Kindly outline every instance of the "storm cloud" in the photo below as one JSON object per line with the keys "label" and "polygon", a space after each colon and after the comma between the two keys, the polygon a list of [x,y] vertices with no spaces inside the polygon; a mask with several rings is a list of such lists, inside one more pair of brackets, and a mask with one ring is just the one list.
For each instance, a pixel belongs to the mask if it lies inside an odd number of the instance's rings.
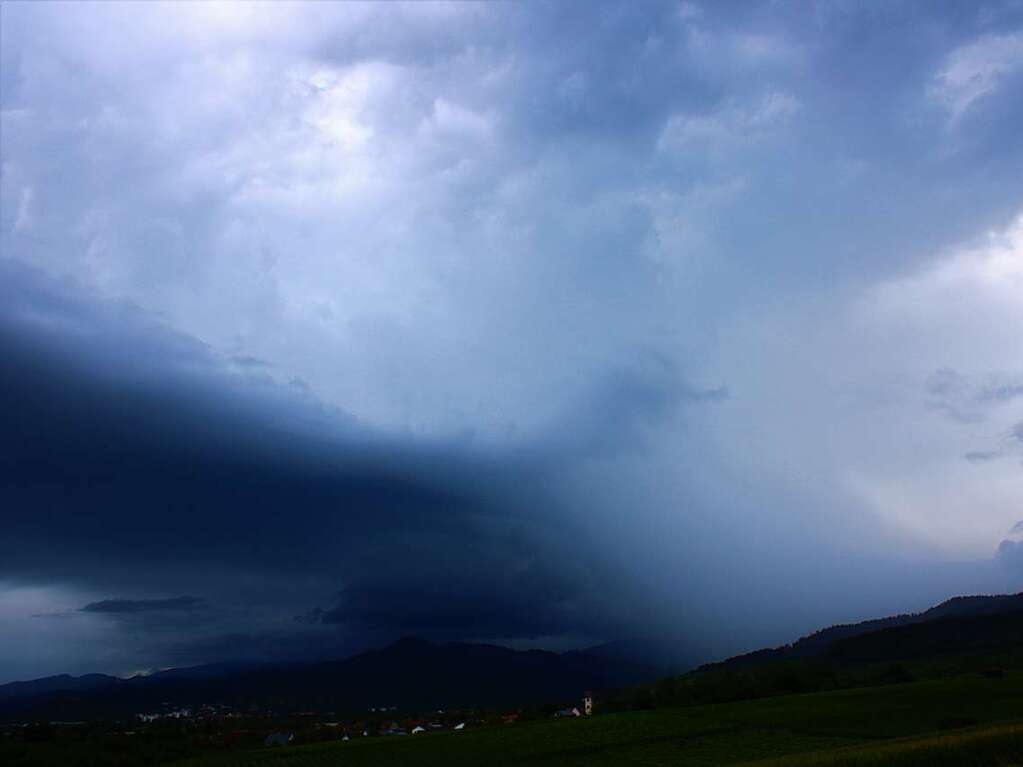
{"label": "storm cloud", "polygon": [[[563,502],[542,486],[570,454],[561,439],[540,440],[538,446],[493,451],[470,449],[456,441],[403,440],[377,433],[291,384],[280,384],[162,325],[128,303],[99,301],[69,284],[53,283],[33,269],[4,262],[0,331],[4,350],[0,394],[20,407],[3,411],[4,496],[13,504],[4,521],[8,549],[3,576],[15,581],[70,581],[87,590],[122,590],[126,572],[140,595],[176,586],[219,597],[105,598],[79,608],[86,615],[141,620],[153,631],[192,620],[188,614],[169,622],[170,613],[204,612],[198,623],[225,630],[252,622],[236,610],[218,618],[220,604],[244,598],[275,614],[312,606],[344,586],[349,599],[320,622],[349,626],[346,639],[333,636],[334,652],[411,632],[438,637],[520,638],[567,634],[599,636],[626,628],[598,595],[625,591],[563,515]],[[605,448],[623,430],[636,440],[634,418],[709,398],[657,367],[617,373],[609,384],[615,398],[590,416]],[[273,634],[273,621],[256,621],[251,631]],[[300,640],[284,635],[276,641],[283,653]],[[60,541],[60,558],[46,554]]]}
{"label": "storm cloud", "polygon": [[244,657],[323,657],[343,654],[406,634],[562,647],[648,633],[687,637],[721,654],[787,639],[823,624],[921,608],[955,593],[1013,588],[1018,573],[998,543],[1019,515],[1022,404],[1019,341],[1023,328],[1023,13],[1011,3],[792,6],[670,3],[624,4],[4,4],[0,9],[0,483],[2,514],[0,679],[67,671],[121,671]]}

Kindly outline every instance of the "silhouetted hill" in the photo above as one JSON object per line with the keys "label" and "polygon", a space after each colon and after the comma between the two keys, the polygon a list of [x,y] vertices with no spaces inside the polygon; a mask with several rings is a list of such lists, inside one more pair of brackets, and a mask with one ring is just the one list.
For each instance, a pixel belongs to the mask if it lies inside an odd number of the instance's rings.
{"label": "silhouetted hill", "polygon": [[[623,640],[573,652],[519,651],[494,645],[465,643],[438,644],[409,637],[388,646],[347,659],[282,666],[257,666],[230,663],[164,671],[150,676],[124,679],[97,674],[75,677],[64,675],[0,686],[0,718],[68,720],[115,718],[172,707],[193,707],[205,703],[223,703],[242,709],[275,710],[365,711],[369,707],[393,706],[410,710],[472,706],[502,706],[576,700],[585,689],[610,690],[648,682],[691,666],[680,643],[654,639]],[[947,655],[1017,650],[1023,646],[1023,594],[953,598],[924,612],[829,627],[783,647],[762,650],[704,666],[688,678],[697,682],[685,687],[688,698],[663,679],[656,693],[668,702],[703,696],[712,701],[816,689],[821,684],[854,686],[865,682],[852,671],[864,664]],[[850,668],[846,682],[836,681],[835,668]],[[761,667],[766,676],[761,684],[750,673]],[[786,670],[775,680],[775,661]]]}
{"label": "silhouetted hill", "polygon": [[[781,660],[816,658],[831,655],[833,646],[842,641],[881,631],[920,624],[926,624],[945,619],[999,614],[1023,611],[1023,593],[1011,595],[962,596],[953,598],[922,612],[869,620],[853,624],[840,624],[823,629],[785,646],[760,650],[731,658],[719,663],[709,664],[705,668],[738,667],[756,665]],[[923,629],[912,636],[923,636],[929,630]]]}
{"label": "silhouetted hill", "polygon": [[290,664],[277,664],[262,662],[222,662],[191,667],[173,668],[160,671],[143,678],[146,682],[161,681],[173,679],[209,679],[264,669],[285,667]]}
{"label": "silhouetted hill", "polygon": [[80,692],[112,687],[126,681],[116,677],[100,674],[89,674],[77,677],[65,674],[26,681],[19,681],[0,685],[0,704],[9,701],[33,697],[56,692]]}
{"label": "silhouetted hill", "polygon": [[884,629],[857,636],[837,640],[829,648],[827,657],[846,662],[871,662],[909,660],[941,656],[983,653],[1011,648],[1023,647],[1023,611],[1016,610],[1012,612],[999,612],[945,616],[926,621]]}
{"label": "silhouetted hill", "polygon": [[109,685],[85,689],[80,686],[49,686],[36,695],[0,698],[0,717],[7,719],[49,719],[72,720],[122,717],[170,706],[194,706],[204,703],[224,703],[240,708],[256,707],[278,711],[308,710],[362,711],[371,706],[396,706],[403,709],[418,709],[525,704],[578,699],[584,690],[612,688],[654,679],[664,670],[644,664],[583,653],[557,653],[537,650],[517,651],[494,645],[459,643],[437,644],[420,639],[403,639],[383,649],[367,652],[348,659],[250,670],[204,678],[203,673],[168,673],[129,680],[115,680]]}
{"label": "silhouetted hill", "polygon": [[226,662],[189,667],[167,669],[148,675],[139,675],[127,678],[95,673],[78,676],[63,674],[33,680],[12,682],[0,685],[0,706],[21,700],[37,698],[49,695],[70,695],[117,688],[123,689],[129,686],[142,686],[170,681],[185,680],[213,679],[260,669],[273,668],[272,664],[248,662]]}

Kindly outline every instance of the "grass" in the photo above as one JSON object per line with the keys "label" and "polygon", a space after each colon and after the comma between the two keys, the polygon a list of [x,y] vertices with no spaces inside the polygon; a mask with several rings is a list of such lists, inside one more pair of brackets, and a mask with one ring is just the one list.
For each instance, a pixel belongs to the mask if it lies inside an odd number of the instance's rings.
{"label": "grass", "polygon": [[878,765],[890,765],[897,767],[1004,767],[1023,764],[1023,723],[970,729],[959,733],[899,739],[879,744],[799,755],[791,755],[783,759],[763,760],[747,763],[747,767],[872,767]]}
{"label": "grass", "polygon": [[[177,763],[179,767],[317,767],[339,764],[367,767],[402,764],[411,767],[515,767],[523,765],[686,767],[747,763],[777,765],[988,765],[1023,764],[1023,724],[1003,724],[1023,719],[1023,673],[1011,673],[998,680],[975,675],[940,680],[704,706],[603,715],[587,720],[541,721],[463,731],[402,737],[355,739],[349,742],[288,747],[214,756]],[[976,725],[967,729],[941,733],[943,728]]]}

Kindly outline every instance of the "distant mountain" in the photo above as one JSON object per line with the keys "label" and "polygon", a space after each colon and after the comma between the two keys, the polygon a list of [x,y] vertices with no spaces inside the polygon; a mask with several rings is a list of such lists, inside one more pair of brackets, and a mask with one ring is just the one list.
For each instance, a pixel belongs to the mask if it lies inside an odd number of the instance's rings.
{"label": "distant mountain", "polygon": [[210,679],[257,670],[286,667],[291,664],[260,662],[238,661],[240,662],[225,662],[208,664],[190,667],[165,669],[143,677],[135,677],[146,682],[162,681],[174,679]]}
{"label": "distant mountain", "polygon": [[189,667],[168,669],[146,675],[140,674],[127,679],[103,674],[87,674],[78,677],[64,674],[26,681],[18,681],[0,685],[0,707],[5,703],[56,694],[77,694],[116,688],[123,689],[130,686],[135,687],[170,681],[193,679],[212,679],[254,670],[277,667],[267,663],[245,662],[226,662]]}
{"label": "distant mountain", "polygon": [[[853,642],[856,638],[901,628],[925,624],[932,626],[937,622],[956,619],[969,619],[1006,614],[1023,613],[1023,593],[1009,595],[962,596],[953,598],[922,612],[869,620],[853,624],[840,624],[823,629],[785,646],[760,650],[731,658],[719,663],[709,664],[704,668],[737,667],[755,665],[786,659],[798,659],[842,655],[851,660],[856,653],[854,647],[866,647],[867,643],[857,644]],[[931,627],[887,636],[922,637],[944,631]],[[977,631],[982,631],[985,625],[994,629],[1002,625],[999,621],[972,621]],[[1004,635],[996,632],[986,646],[993,646],[1006,640]],[[878,638],[876,648],[887,641]],[[894,651],[894,646],[889,645],[890,651]]]}
{"label": "distant mountain", "polygon": [[661,674],[679,674],[699,666],[711,653],[697,648],[686,640],[678,638],[641,637],[614,641],[580,650],[571,651],[564,654],[568,656],[583,656],[608,661],[633,664],[637,666],[658,669]]}
{"label": "distant mountain", "polygon": [[26,681],[21,681],[0,685],[0,704],[9,701],[34,697],[56,692],[82,692],[111,687],[122,683],[126,680],[115,677],[101,674],[89,674],[77,677],[65,674]]}
{"label": "distant mountain", "polygon": [[218,676],[188,670],[118,681],[89,688],[72,682],[41,687],[36,694],[0,697],[0,719],[85,719],[118,718],[171,706],[194,706],[204,703],[220,703],[242,708],[254,707],[284,711],[307,710],[364,711],[371,706],[396,706],[403,709],[418,709],[525,704],[577,700],[585,689],[601,690],[652,680],[665,672],[652,664],[584,652],[562,654],[538,650],[518,651],[494,645],[462,643],[438,644],[410,637],[383,648],[343,660],[233,671]]}
{"label": "distant mountain", "polygon": [[[410,637],[383,648],[340,660],[288,665],[214,664],[124,679],[98,674],[75,677],[64,675],[0,685],[0,720],[72,720],[117,718],[174,707],[221,703],[241,709],[269,709],[281,712],[307,710],[354,712],[384,706],[410,710],[472,706],[504,706],[577,700],[584,690],[611,690],[681,673],[697,664],[700,654],[680,641],[653,638],[622,640],[571,652],[518,651],[495,645],[464,643],[439,644]],[[957,597],[922,612],[829,627],[784,646],[762,650],[704,666],[700,670],[750,667],[781,660],[824,658],[840,662],[881,661],[949,654],[1023,648],[1023,594]]]}
{"label": "distant mountain", "polygon": [[1023,593],[1008,595],[959,596],[948,600],[919,614],[920,619],[927,620],[939,618],[988,614],[1018,611],[1023,610]]}

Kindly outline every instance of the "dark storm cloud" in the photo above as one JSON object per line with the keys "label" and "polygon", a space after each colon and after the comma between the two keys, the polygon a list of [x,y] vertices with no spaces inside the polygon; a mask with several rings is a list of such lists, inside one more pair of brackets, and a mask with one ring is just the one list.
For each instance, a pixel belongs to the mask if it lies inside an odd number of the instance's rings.
{"label": "dark storm cloud", "polygon": [[[370,575],[355,580],[337,595],[337,601],[328,609],[316,608],[295,618],[298,623],[355,626],[397,635],[423,635],[441,638],[526,638],[574,633],[592,636],[613,635],[624,628],[611,605],[620,597],[611,583],[586,572],[561,573],[561,578],[537,565],[545,556],[541,553],[528,560],[498,559],[500,571],[484,581],[474,580],[458,557],[439,557],[427,566]],[[563,566],[568,570],[578,567],[567,561]]]}
{"label": "dark storm cloud", "polygon": [[340,604],[328,610],[316,610],[302,617],[304,621],[328,624],[363,625],[403,635],[426,635],[448,638],[491,638],[556,636],[572,629],[592,629],[593,615],[580,610],[570,601],[534,588],[498,592],[473,584],[453,589],[447,584],[438,583],[424,587],[414,583],[384,584],[371,583],[363,587],[346,589],[340,596]]}
{"label": "dark storm cloud", "polygon": [[[408,633],[439,637],[531,637],[571,633],[602,636],[623,623],[614,603],[628,588],[615,578],[588,541],[567,523],[554,496],[539,487],[570,445],[492,455],[487,449],[395,442],[362,429],[354,420],[268,378],[238,375],[207,346],[167,330],[130,305],[94,300],[70,283],[56,283],[12,262],[0,262],[0,345],[0,398],[19,405],[0,414],[0,480],[6,501],[4,578],[25,582],[51,578],[106,591],[129,581],[136,589],[220,588],[217,601],[263,602],[294,615],[342,587],[339,603],[317,614],[320,626],[344,625],[348,643]],[[721,394],[687,388],[677,371],[609,378],[591,432],[607,443],[645,419],[667,416],[675,401],[717,399]],[[208,604],[196,596],[93,600],[79,612],[176,626]],[[321,649],[325,642],[307,634],[251,638],[252,648]],[[219,640],[180,638],[176,656],[194,658]],[[231,590],[251,576],[262,584],[256,597]]]}
{"label": "dark storm cloud", "polygon": [[92,602],[80,608],[82,612],[117,614],[132,614],[150,612],[179,611],[191,611],[205,607],[205,600],[202,598],[185,595],[178,597],[159,599],[143,599],[139,600],[123,599],[108,599]]}

